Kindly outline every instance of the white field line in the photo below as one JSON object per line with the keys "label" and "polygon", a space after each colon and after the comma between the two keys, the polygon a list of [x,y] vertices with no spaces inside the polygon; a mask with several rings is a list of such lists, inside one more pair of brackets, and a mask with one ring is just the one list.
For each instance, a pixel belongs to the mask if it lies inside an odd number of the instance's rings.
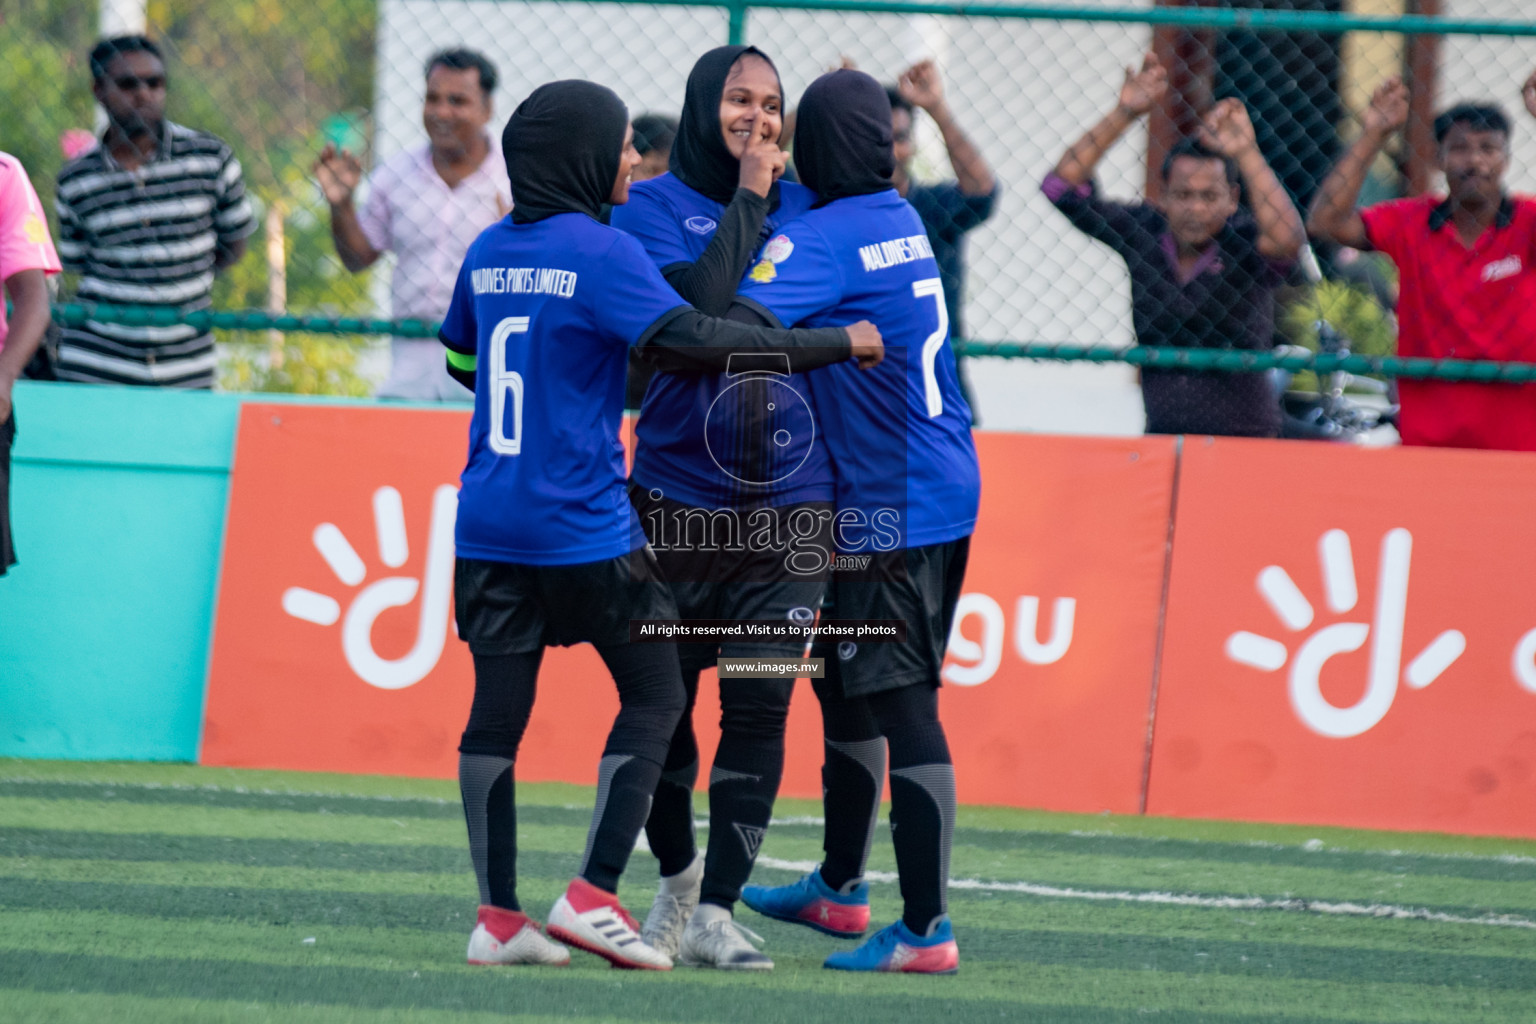
{"label": "white field line", "polygon": [[[1199,845],[1214,842],[1224,845],[1279,850],[1289,850],[1299,848],[1311,853],[1346,854],[1400,858],[1407,857],[1434,860],[1465,861],[1488,861],[1506,864],[1536,865],[1536,857],[1514,854],[1497,854],[1491,855],[1393,850],[1357,850],[1344,847],[1325,847],[1316,839],[1300,844],[1286,844],[1263,840],[1229,841],[1215,841],[1199,839],[1171,839],[1130,835],[1108,831],[1071,830],[1063,834],[1078,838],[1108,838],[1147,843],[1171,842],[1188,843]],[[792,816],[771,819],[771,825],[825,826],[825,818],[818,816]],[[967,826],[965,830],[976,832],[1010,832],[1018,830],[972,827]],[[708,829],[708,819],[695,818],[695,827]]]}
{"label": "white field line", "polygon": [[[1295,899],[1267,899],[1260,897],[1218,897],[1183,893],[1092,890],[1024,882],[992,882],[975,879],[950,879],[949,886],[953,889],[1020,893],[1050,898],[1239,910],[1283,910],[1330,915],[1518,928],[1536,930],[1536,921],[1513,915],[1460,916],[1404,906]],[[277,796],[346,798],[387,802],[418,802],[442,805],[453,802],[442,798],[309,792],[209,785],[149,783],[117,784],[71,780],[62,784],[98,788],[227,791]],[[1467,854],[1406,853],[1395,851],[1370,851],[1391,856],[1414,856],[1445,859],[1492,860],[1508,863],[1529,863],[1536,859],[1515,855],[1482,856]],[[756,862],[766,867],[805,873],[819,866],[814,861],[793,861],[759,855]],[[814,816],[792,816],[772,819],[771,824],[822,826],[825,818]],[[894,872],[869,871],[865,876],[868,881],[889,884],[899,880]],[[27,778],[0,778],[1,783],[57,783],[58,781]],[[1253,840],[1245,845],[1284,849],[1284,844]],[[1072,835],[1113,837],[1116,833],[1073,831]],[[635,849],[649,849],[642,831]],[[1322,853],[1322,846],[1311,846],[1312,840],[1302,848]],[[695,825],[708,829],[708,819],[696,819]],[[586,810],[578,805],[566,805],[567,809]],[[1351,852],[1335,848],[1327,852]]]}
{"label": "white field line", "polygon": [[[1458,916],[1417,908],[1388,905],[1294,899],[1267,899],[1260,897],[1221,897],[1179,893],[1090,890],[1025,882],[991,882],[974,879],[950,879],[948,887],[955,889],[1022,893],[1041,897],[1109,902],[1123,902],[1233,910],[1284,910],[1343,916],[1420,920],[1441,923],[1478,925],[1536,929],[1536,921],[1511,915]],[[818,867],[814,861],[790,861],[760,855],[755,862],[766,867],[805,873]],[[868,882],[893,883],[899,879],[894,872],[868,871],[864,877]]]}
{"label": "white field line", "polygon": [[[1326,847],[1317,839],[1294,845],[1265,840],[1227,841],[1223,840],[1181,839],[1129,835],[1108,830],[1074,830],[1060,833],[1080,838],[1110,838],[1150,843],[1171,842],[1236,846],[1281,850],[1301,848],[1308,852],[1455,861],[1483,861],[1510,864],[1536,865],[1536,857],[1516,854],[1476,854],[1373,849],[1361,850],[1344,847]],[[327,791],[302,791],[256,787],[157,782],[117,783],[89,780],[58,780],[27,777],[0,777],[0,783],[75,786],[89,788],[224,792],[270,796],[348,799],[352,800],[437,805],[457,805],[459,800],[424,796],[395,796],[383,794],[361,794]],[[790,816],[771,820],[770,825],[825,826],[825,819],[820,816]],[[995,832],[1035,831],[966,826],[968,831]],[[562,804],[564,810],[591,811],[590,805]],[[695,818],[695,826],[707,829],[708,819]]]}
{"label": "white field line", "polygon": [[[950,879],[949,886],[953,889],[1019,893],[1047,898],[1146,904],[1232,910],[1278,910],[1340,916],[1423,921],[1536,930],[1536,921],[1513,915],[1460,916],[1405,906],[1312,900],[1208,896],[1184,893],[1093,890],[1025,882],[998,882],[975,879]],[[149,789],[224,791],[278,796],[344,798],[385,802],[418,802],[442,805],[455,801],[428,797],[401,797],[188,784],[142,783],[119,784],[88,781],[0,778],[0,782],[77,785],[82,788]],[[1492,856],[1469,854],[1420,853],[1393,850],[1368,852],[1390,856],[1406,856],[1453,860],[1489,860],[1507,863],[1532,863],[1536,858],[1508,854]],[[766,867],[803,873],[817,868],[817,862],[784,860],[760,855],[755,862]],[[823,817],[793,816],[772,819],[771,824],[824,826]],[[894,872],[870,871],[864,877],[871,882],[889,884],[899,880]],[[1072,831],[1071,835],[1131,838],[1109,832]],[[1252,840],[1244,845],[1285,849],[1284,844]],[[648,849],[642,832],[636,850]],[[695,824],[707,829],[707,819],[696,819]],[[568,810],[587,810],[579,805],[565,805]],[[1334,848],[1326,852],[1357,852]],[[1308,844],[1305,849],[1324,852]]]}

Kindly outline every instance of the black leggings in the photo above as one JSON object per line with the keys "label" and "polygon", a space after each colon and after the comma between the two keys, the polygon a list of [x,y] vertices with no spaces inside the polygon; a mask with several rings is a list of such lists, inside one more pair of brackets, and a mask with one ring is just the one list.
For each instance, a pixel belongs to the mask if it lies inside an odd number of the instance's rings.
{"label": "black leggings", "polygon": [[[684,696],[675,646],[663,644],[620,645],[597,648],[618,688],[621,708],[609,733],[599,771],[597,802],[580,869],[581,878],[606,891],[614,892],[647,815],[671,736],[684,707]],[[499,656],[475,655],[476,685],[469,720],[460,742],[460,783],[473,861],[483,903],[516,910],[516,832],[514,762],[533,707],[542,649],[532,652]]]}
{"label": "black leggings", "polygon": [[839,686],[825,682],[816,689],[822,705],[826,744],[823,774],[826,815],[824,846],[826,857],[820,869],[825,884],[841,890],[862,876],[869,852],[879,807],[882,744],[889,749],[892,832],[904,905],[903,920],[918,934],[930,934],[947,911],[947,882],[956,811],[953,768],[946,736],[938,717],[938,688],[919,684],[855,698],[842,697]]}
{"label": "black leggings", "polygon": [[[610,732],[604,754],[632,754],[660,765],[665,760],[671,736],[684,709],[685,697],[679,674],[675,647],[665,644],[624,644],[597,648],[618,689],[621,707]],[[474,655],[476,685],[468,722],[461,739],[459,752],[505,757],[515,760],[536,697],[537,677],[543,654],[543,649],[528,653],[497,656]]]}
{"label": "black leggings", "polygon": [[[774,679],[739,679],[720,682],[720,741],[710,779],[710,845],[704,885],[706,901],[730,906],[747,879],[776,796],[784,758],[784,730],[795,681]],[[697,854],[692,794],[698,771],[698,748],[691,715],[697,695],[698,672],[685,672],[684,682],[688,692],[687,710],[678,722],[645,831],[663,875],[675,875],[688,867]]]}
{"label": "black leggings", "polygon": [[938,721],[938,688],[921,684],[906,686],[861,697],[843,697],[838,688],[824,680],[813,680],[813,685],[822,708],[826,733],[830,739],[862,740],[886,735],[903,727]]}

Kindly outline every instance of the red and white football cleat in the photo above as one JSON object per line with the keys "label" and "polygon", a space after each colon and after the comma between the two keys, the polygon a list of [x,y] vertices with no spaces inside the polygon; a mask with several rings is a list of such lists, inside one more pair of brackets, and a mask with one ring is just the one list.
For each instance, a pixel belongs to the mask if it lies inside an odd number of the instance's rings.
{"label": "red and white football cleat", "polygon": [[570,962],[569,949],[544,937],[537,923],[523,913],[492,906],[481,906],[478,913],[477,924],[470,938],[467,955],[468,963],[478,965],[534,964],[561,966]]}
{"label": "red and white football cleat", "polygon": [[575,878],[554,905],[549,917],[548,932],[552,937],[607,959],[616,967],[636,969],[671,970],[673,965],[670,957],[645,943],[640,937],[638,923],[621,905],[616,895],[605,892],[581,878]]}

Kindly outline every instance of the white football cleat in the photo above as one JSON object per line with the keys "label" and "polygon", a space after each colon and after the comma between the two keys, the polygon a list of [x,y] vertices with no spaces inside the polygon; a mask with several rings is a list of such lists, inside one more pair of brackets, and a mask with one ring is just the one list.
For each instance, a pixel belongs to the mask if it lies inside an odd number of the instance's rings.
{"label": "white football cleat", "polygon": [[689,920],[681,941],[680,962],[689,966],[710,967],[725,970],[771,970],[774,965],[772,960],[759,949],[763,942],[760,936],[733,920],[730,911],[712,904],[701,904]]}
{"label": "white football cleat", "polygon": [[643,942],[638,933],[638,924],[619,902],[616,895],[605,892],[581,878],[575,878],[551,910],[547,930],[552,937],[604,958],[616,967],[633,969],[672,970],[672,958]]}
{"label": "white football cleat", "polygon": [[704,860],[702,854],[697,854],[689,866],[675,876],[663,876],[660,880],[657,893],[640,933],[643,941],[658,951],[675,958],[679,950],[684,929],[698,904],[703,874]]}
{"label": "white football cleat", "polygon": [[534,964],[562,966],[570,962],[569,949],[544,937],[537,923],[521,912],[490,906],[481,906],[478,913],[477,924],[470,938],[467,954],[468,963],[478,965]]}

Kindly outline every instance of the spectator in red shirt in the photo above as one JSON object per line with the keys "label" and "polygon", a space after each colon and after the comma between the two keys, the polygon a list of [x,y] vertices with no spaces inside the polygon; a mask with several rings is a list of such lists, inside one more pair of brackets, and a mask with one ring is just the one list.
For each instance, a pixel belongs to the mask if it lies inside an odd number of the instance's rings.
{"label": "spectator in red shirt", "polygon": [[[1310,210],[1307,228],[1316,237],[1360,249],[1377,249],[1392,258],[1400,273],[1398,353],[1403,356],[1533,362],[1536,354],[1536,200],[1506,195],[1502,185],[1509,158],[1510,124],[1501,109],[1491,105],[1458,104],[1435,119],[1434,131],[1448,192],[1392,201],[1360,209],[1355,205],[1367,170],[1387,140],[1408,121],[1409,91],[1394,77],[1378,88],[1362,118],[1362,134],[1322,184]],[[1536,386],[1403,379],[1399,382],[1400,428],[1403,444],[1536,451]],[[1524,87],[1527,109],[1536,117],[1536,78],[1534,74]]]}

